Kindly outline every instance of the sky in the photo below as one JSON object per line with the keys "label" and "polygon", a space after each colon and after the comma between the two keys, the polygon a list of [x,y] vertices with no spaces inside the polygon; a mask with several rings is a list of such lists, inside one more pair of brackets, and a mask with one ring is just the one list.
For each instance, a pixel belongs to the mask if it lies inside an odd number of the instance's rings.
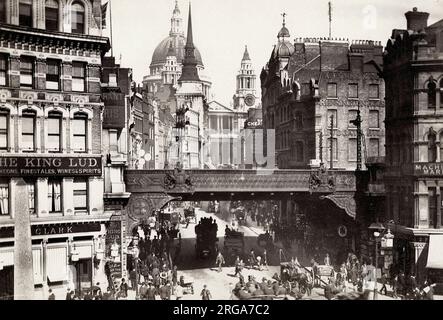
{"label": "sky", "polygon": [[[211,98],[229,106],[235,93],[236,77],[246,44],[257,76],[257,94],[260,95],[260,85],[259,76],[262,69],[266,64],[277,41],[277,34],[282,25],[282,13],[286,13],[286,25],[291,35],[291,41],[300,37],[327,37],[329,31],[328,0],[191,0],[194,43],[201,53],[206,72],[212,81]],[[122,66],[132,68],[135,82],[141,83],[144,76],[149,74],[149,65],[156,46],[169,35],[170,23],[175,0],[112,0],[113,47],[114,54],[118,62],[121,55]],[[379,0],[332,0],[332,37],[345,38],[352,40],[368,40],[381,41],[385,46],[394,28],[400,29],[407,28],[404,13],[415,7],[420,11],[430,12],[429,25],[443,19],[443,0],[397,0],[393,1]],[[188,6],[189,0],[178,0],[185,28],[187,24]],[[109,28],[102,35],[109,36]]]}

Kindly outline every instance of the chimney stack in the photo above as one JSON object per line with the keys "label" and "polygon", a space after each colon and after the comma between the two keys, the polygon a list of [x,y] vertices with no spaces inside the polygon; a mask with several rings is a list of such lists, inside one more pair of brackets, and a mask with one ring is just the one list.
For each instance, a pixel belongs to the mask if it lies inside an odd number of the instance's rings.
{"label": "chimney stack", "polygon": [[407,21],[407,30],[411,30],[417,32],[419,32],[426,28],[428,23],[429,13],[425,12],[418,12],[418,11],[417,7],[413,7],[413,11],[410,11],[405,14]]}

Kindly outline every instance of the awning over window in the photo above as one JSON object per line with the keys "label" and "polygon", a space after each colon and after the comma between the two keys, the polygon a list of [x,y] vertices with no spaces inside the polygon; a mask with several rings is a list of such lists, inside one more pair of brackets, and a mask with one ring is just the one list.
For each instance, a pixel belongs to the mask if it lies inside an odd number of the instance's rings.
{"label": "awning over window", "polygon": [[442,269],[443,271],[443,235],[431,235],[430,237],[429,244],[428,257],[427,264],[427,268],[432,269]]}
{"label": "awning over window", "polygon": [[12,251],[0,251],[0,260],[3,261],[3,266],[13,266],[14,264],[14,252]]}
{"label": "awning over window", "polygon": [[67,280],[67,247],[59,247],[49,248],[48,246],[47,253],[47,261],[46,266],[47,276],[50,282],[58,282]]}

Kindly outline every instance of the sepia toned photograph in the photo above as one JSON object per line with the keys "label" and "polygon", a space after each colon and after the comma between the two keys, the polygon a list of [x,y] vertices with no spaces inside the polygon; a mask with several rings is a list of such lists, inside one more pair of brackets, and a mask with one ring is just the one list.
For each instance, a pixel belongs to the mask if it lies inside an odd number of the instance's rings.
{"label": "sepia toned photograph", "polygon": [[[380,0],[273,0],[0,0],[0,300],[172,300],[177,307],[167,309],[170,315],[205,317],[211,315],[270,315],[273,300],[443,300],[443,0],[384,1]],[[225,301],[214,308],[203,306],[205,300]],[[243,302],[261,301],[249,309],[240,307]],[[185,301],[200,301],[201,307],[190,308]]]}

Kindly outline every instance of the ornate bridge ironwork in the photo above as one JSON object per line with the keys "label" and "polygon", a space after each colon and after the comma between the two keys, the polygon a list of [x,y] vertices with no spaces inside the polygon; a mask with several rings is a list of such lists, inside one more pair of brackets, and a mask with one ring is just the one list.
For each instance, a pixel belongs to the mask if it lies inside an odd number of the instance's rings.
{"label": "ornate bridge ironwork", "polygon": [[127,192],[136,193],[164,193],[176,196],[182,194],[195,193],[258,192],[271,192],[276,193],[299,192],[328,194],[333,193],[354,193],[356,189],[356,178],[354,172],[348,171],[315,172],[307,170],[187,170],[178,175],[171,170],[128,170],[125,175]]}
{"label": "ornate bridge ironwork", "polygon": [[185,170],[175,170],[127,170],[125,173],[126,191],[132,194],[128,206],[128,231],[149,216],[156,210],[162,208],[169,202],[175,200],[187,199],[197,194],[197,198],[211,195],[216,196],[222,194],[291,194],[317,194],[320,199],[328,199],[346,211],[349,216],[355,218],[355,207],[356,177],[354,172],[348,171],[274,170]]}

